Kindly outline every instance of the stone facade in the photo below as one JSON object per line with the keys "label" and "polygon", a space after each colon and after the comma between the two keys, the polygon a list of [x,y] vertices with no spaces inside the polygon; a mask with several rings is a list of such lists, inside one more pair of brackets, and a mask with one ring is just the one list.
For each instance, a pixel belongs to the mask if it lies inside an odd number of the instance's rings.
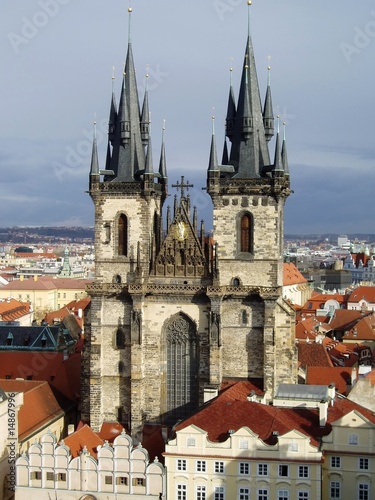
{"label": "stone facade", "polygon": [[158,173],[153,171],[148,118],[148,96],[146,92],[141,113],[137,94],[131,43],[129,43],[124,81],[118,111],[113,96],[110,111],[108,152],[105,170],[100,170],[94,141],[90,178],[90,193],[95,209],[95,246],[96,280],[88,289],[92,302],[90,317],[86,318],[85,349],[83,356],[82,417],[97,431],[104,420],[117,420],[130,426],[134,436],[145,422],[172,424],[196,409],[204,400],[204,391],[216,391],[225,378],[262,378],[267,397],[271,398],[279,382],[294,383],[297,379],[294,339],[294,311],[282,298],[283,270],[282,264],[284,205],[290,193],[289,176],[285,144],[277,134],[275,161],[271,164],[267,144],[273,135],[273,118],[271,96],[268,86],[263,113],[260,104],[254,57],[249,37],[246,49],[246,62],[237,107],[230,96],[227,120],[227,137],[231,144],[231,153],[220,166],[217,161],[215,138],[213,134],[207,181],[207,191],[213,202],[213,239],[205,233],[203,224],[197,228],[197,211],[190,208],[189,186],[183,179],[175,185],[181,196],[175,196],[173,210],[162,211],[167,194],[167,178],[163,142]]}

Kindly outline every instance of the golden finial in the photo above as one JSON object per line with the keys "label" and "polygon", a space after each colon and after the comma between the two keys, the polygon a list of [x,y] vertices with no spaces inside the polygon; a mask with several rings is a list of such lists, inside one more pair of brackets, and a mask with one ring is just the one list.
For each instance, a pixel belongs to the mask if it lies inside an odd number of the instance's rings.
{"label": "golden finial", "polygon": [[248,6],[251,6],[252,4],[252,0],[248,0],[247,3]]}
{"label": "golden finial", "polygon": [[115,78],[115,68],[113,65],[112,70],[112,80],[116,79]]}

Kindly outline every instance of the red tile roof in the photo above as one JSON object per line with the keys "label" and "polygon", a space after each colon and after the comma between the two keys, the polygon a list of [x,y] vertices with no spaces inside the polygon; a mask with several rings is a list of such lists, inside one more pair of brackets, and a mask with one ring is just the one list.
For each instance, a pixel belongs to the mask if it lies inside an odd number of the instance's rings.
{"label": "red tile roof", "polygon": [[295,430],[309,437],[312,444],[318,446],[321,437],[329,434],[332,429],[331,424],[353,410],[357,410],[366,418],[375,424],[375,416],[373,412],[341,396],[336,397],[333,406],[329,406],[327,425],[323,428],[319,427],[319,410],[295,408],[282,408],[249,401],[245,398],[237,399],[234,388],[229,388],[226,392],[226,400],[222,399],[221,395],[209,402],[193,415],[176,426],[176,432],[190,425],[194,425],[208,433],[208,440],[215,442],[221,442],[228,439],[230,429],[236,431],[245,426],[252,430],[266,443],[274,444],[277,439],[273,433],[278,431],[279,435]]}
{"label": "red tile roof", "polygon": [[284,263],[283,266],[283,285],[285,286],[299,284],[307,283],[307,279],[303,276],[295,265],[294,263]]}
{"label": "red tile roof", "polygon": [[[344,367],[320,367],[313,366],[307,367],[306,380],[306,384],[311,385],[329,385],[334,382],[337,391],[345,396],[347,392],[347,384],[351,384],[352,368]],[[356,375],[356,379],[358,378]]]}
{"label": "red tile roof", "polygon": [[313,342],[309,343],[298,343],[298,360],[300,365],[304,370],[307,367],[315,366],[320,367],[333,367],[333,364],[329,357],[323,344]]}
{"label": "red tile roof", "polygon": [[0,351],[0,378],[5,378],[9,376],[13,379],[20,378],[27,378],[28,376],[32,376],[33,380],[45,381],[49,382],[58,372],[63,362],[63,353],[56,352],[52,353],[34,352]]}
{"label": "red tile roof", "polygon": [[2,290],[10,291],[25,290],[53,290],[58,289],[65,290],[83,290],[89,284],[93,282],[93,280],[84,279],[64,278],[55,278],[47,276],[41,276],[36,279],[33,278],[21,280],[14,280],[7,284],[2,287]]}
{"label": "red tile roof", "polygon": [[26,303],[18,301],[12,298],[0,301],[0,315],[1,321],[16,321],[26,315],[30,313],[30,309],[31,307],[30,303]]}
{"label": "red tile roof", "polygon": [[57,400],[51,388],[47,382],[42,381],[8,380],[1,379],[0,386],[5,392],[24,393],[24,402],[19,411],[18,416],[18,428],[19,440],[23,441],[30,438],[34,434],[46,427],[51,423],[64,416],[64,412]]}
{"label": "red tile roof", "polygon": [[120,435],[124,428],[120,423],[116,422],[103,422],[100,430],[98,434],[98,435],[103,441],[107,440],[108,442],[112,443],[116,437]]}
{"label": "red tile roof", "polygon": [[364,299],[368,302],[373,303],[375,303],[375,286],[359,286],[351,292],[348,298],[348,302],[357,303]]}
{"label": "red tile roof", "polygon": [[80,399],[81,385],[81,354],[77,353],[62,362],[51,384],[56,389],[67,398],[73,401],[77,401]]}
{"label": "red tile roof", "polygon": [[88,425],[83,425],[82,427],[78,428],[78,430],[64,439],[64,443],[70,448],[73,458],[78,456],[85,446],[92,457],[97,458],[97,450],[98,446],[103,446],[104,440],[99,437]]}

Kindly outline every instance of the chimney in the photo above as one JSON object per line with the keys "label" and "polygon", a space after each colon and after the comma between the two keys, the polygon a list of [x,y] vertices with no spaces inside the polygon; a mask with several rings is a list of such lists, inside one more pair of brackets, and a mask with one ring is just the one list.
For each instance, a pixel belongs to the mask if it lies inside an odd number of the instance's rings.
{"label": "chimney", "polygon": [[24,280],[24,275],[20,275],[20,281],[23,282]]}
{"label": "chimney", "polygon": [[321,428],[323,428],[326,426],[328,415],[328,401],[324,398],[325,399],[321,400],[318,406],[319,410],[319,423]]}
{"label": "chimney", "polygon": [[335,390],[335,385],[336,384],[332,383],[328,386],[328,396],[331,402],[332,407],[333,406],[335,397],[336,389]]}
{"label": "chimney", "polygon": [[36,275],[34,275],[34,281],[35,283],[38,279],[38,276]]}

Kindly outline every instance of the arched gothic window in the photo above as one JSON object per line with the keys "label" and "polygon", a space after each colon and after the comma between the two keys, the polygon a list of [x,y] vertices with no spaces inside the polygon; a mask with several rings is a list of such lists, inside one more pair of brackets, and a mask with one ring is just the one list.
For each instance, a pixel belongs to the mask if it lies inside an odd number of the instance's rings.
{"label": "arched gothic window", "polygon": [[118,221],[118,255],[120,255],[127,256],[128,252],[128,221],[126,215],[122,214],[121,214]]}
{"label": "arched gothic window", "polygon": [[240,251],[247,253],[252,253],[253,226],[252,222],[252,218],[250,214],[246,214],[242,216],[240,223]]}
{"label": "arched gothic window", "polygon": [[195,325],[187,318],[179,314],[169,323],[166,329],[167,381],[167,401],[166,407],[169,421],[175,421],[188,415],[197,407],[198,401],[198,382],[197,378],[198,374],[197,338]]}

